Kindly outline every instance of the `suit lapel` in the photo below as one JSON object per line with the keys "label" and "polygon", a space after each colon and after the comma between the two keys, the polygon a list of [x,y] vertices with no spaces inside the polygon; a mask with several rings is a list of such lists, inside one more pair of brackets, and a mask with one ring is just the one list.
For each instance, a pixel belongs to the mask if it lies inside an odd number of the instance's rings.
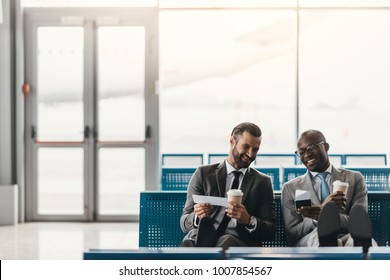
{"label": "suit lapel", "polygon": [[[334,167],[332,167],[332,174],[333,182],[337,180],[341,181],[342,182],[347,182],[346,178],[346,174],[343,170],[339,169],[337,169]],[[346,213],[346,209],[349,209],[352,198],[353,190],[350,188],[354,187],[350,185],[346,195],[347,202],[346,200],[346,205],[345,209],[341,210],[340,211],[340,212],[345,214]],[[331,188],[331,189],[333,193],[333,185]]]}
{"label": "suit lapel", "polygon": [[[345,172],[342,172],[342,170],[339,170],[334,167],[332,167],[332,172],[331,172],[332,174],[333,182],[337,180],[344,182],[346,182],[346,176]],[[333,186],[332,189],[333,191]]]}
{"label": "suit lapel", "polygon": [[[226,183],[227,171],[226,166],[224,162],[222,162],[218,167],[216,171],[216,177],[218,188],[220,198],[221,197],[225,197],[226,195]],[[249,167],[243,179],[243,181],[241,185],[241,189],[243,193],[243,199],[242,201],[244,202],[248,194],[251,187],[252,187],[254,178],[253,173]]]}
{"label": "suit lapel", "polygon": [[218,167],[216,170],[216,179],[218,187],[219,195],[221,197],[225,197],[226,191],[226,181],[227,171],[226,167],[225,162],[222,162]]}
{"label": "suit lapel", "polygon": [[313,186],[311,175],[309,171],[307,170],[306,174],[303,176],[302,181],[302,189],[308,191],[310,191],[310,195],[312,202],[314,205],[318,205],[321,204],[320,200]]}
{"label": "suit lapel", "polygon": [[244,204],[247,197],[249,193],[251,187],[252,187],[254,179],[253,173],[250,168],[248,168],[243,179],[243,181],[241,185],[241,189],[243,193],[242,203]]}

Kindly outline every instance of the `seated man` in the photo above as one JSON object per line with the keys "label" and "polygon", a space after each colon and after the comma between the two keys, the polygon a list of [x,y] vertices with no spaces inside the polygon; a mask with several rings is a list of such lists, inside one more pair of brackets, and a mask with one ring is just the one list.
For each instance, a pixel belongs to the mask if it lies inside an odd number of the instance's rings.
{"label": "seated man", "polygon": [[[309,130],[302,133],[298,141],[296,153],[308,170],[304,175],[295,178],[284,184],[282,191],[282,213],[285,226],[287,240],[289,246],[364,246],[367,251],[372,242],[372,225],[367,213],[368,203],[367,188],[363,177],[361,173],[340,168],[336,168],[330,164],[328,153],[330,147],[322,133],[316,130]],[[309,191],[311,199],[311,206],[303,206],[297,209],[295,201],[296,190]],[[346,193],[339,191],[333,192],[332,183],[337,180],[348,183],[349,187]]]}
{"label": "seated man", "polygon": [[[180,221],[181,228],[186,234],[180,246],[212,247],[217,246],[225,249],[232,246],[262,246],[262,240],[268,240],[274,238],[275,228],[274,199],[273,186],[269,177],[248,166],[255,160],[261,143],[261,130],[257,125],[250,123],[241,123],[233,129],[230,139],[230,151],[227,159],[222,163],[203,166],[198,168],[189,183],[186,203]],[[242,203],[230,202],[227,208],[203,203],[195,204],[193,198],[193,194],[220,197],[224,197],[230,189],[238,189],[243,192]]]}

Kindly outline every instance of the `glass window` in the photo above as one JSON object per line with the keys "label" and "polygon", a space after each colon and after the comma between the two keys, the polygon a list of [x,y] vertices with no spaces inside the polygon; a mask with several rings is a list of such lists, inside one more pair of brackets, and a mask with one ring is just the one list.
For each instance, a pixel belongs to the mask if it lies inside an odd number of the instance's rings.
{"label": "glass window", "polygon": [[37,77],[37,101],[38,105],[37,124],[37,136],[40,141],[83,141],[84,116],[83,103],[84,94],[83,65],[84,57],[83,53],[84,49],[84,29],[81,27],[40,27],[38,30],[38,51],[37,64],[38,68]]}
{"label": "glass window", "polygon": [[159,0],[21,0],[21,6],[24,7],[108,7],[119,7],[117,6],[126,7],[144,7],[157,6]]}
{"label": "glass window", "polygon": [[98,90],[99,126],[98,133],[100,141],[143,141],[145,138],[145,28],[140,26],[129,26],[125,27],[98,27]]}
{"label": "glass window", "polygon": [[299,0],[298,3],[300,7],[389,7],[390,5],[390,4],[389,0]]}
{"label": "glass window", "polygon": [[241,1],[233,0],[21,0],[21,5],[25,7],[90,7],[94,6],[99,7],[111,6],[134,7],[142,6],[143,7],[157,6],[162,7],[239,7],[269,7],[296,6],[298,0],[239,0]]}
{"label": "glass window", "polygon": [[142,148],[134,148],[130,149],[122,148],[101,148],[99,151],[99,169],[98,173],[99,185],[99,214],[106,215],[133,215],[139,213],[139,208],[140,192],[145,190],[145,150]]}
{"label": "glass window", "polygon": [[296,58],[295,40],[296,14],[293,10],[172,10],[160,12],[160,73],[161,81],[160,108],[161,153],[227,153],[231,129],[240,122],[247,121],[257,123],[263,131],[263,140],[261,152],[280,152],[287,151],[295,141],[295,118]]}
{"label": "glass window", "polygon": [[159,0],[159,6],[162,7],[187,7],[185,8],[192,7],[295,7],[297,4],[297,0],[239,0],[241,1],[233,0]]}
{"label": "glass window", "polygon": [[385,153],[388,149],[390,141],[389,124],[390,85],[389,81],[390,63],[390,10],[308,10],[301,14],[300,49],[300,125],[301,131],[311,128],[322,130],[330,143],[330,153]]}
{"label": "glass window", "polygon": [[42,215],[47,214],[80,214],[84,214],[84,171],[83,148],[38,148],[38,214]]}

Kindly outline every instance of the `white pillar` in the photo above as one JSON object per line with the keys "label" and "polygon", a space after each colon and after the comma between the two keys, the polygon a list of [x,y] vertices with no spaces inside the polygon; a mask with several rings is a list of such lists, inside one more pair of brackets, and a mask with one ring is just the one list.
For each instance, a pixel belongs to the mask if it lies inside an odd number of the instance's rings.
{"label": "white pillar", "polygon": [[17,185],[0,185],[0,226],[5,225],[13,225],[17,224],[18,218],[18,190]]}

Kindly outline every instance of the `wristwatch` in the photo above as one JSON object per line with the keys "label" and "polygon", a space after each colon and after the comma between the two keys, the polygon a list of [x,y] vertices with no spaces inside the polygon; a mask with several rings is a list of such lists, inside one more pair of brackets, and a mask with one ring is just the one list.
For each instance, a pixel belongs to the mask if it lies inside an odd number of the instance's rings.
{"label": "wristwatch", "polygon": [[247,229],[251,229],[255,228],[256,224],[256,218],[253,216],[251,216],[249,224],[245,226]]}

